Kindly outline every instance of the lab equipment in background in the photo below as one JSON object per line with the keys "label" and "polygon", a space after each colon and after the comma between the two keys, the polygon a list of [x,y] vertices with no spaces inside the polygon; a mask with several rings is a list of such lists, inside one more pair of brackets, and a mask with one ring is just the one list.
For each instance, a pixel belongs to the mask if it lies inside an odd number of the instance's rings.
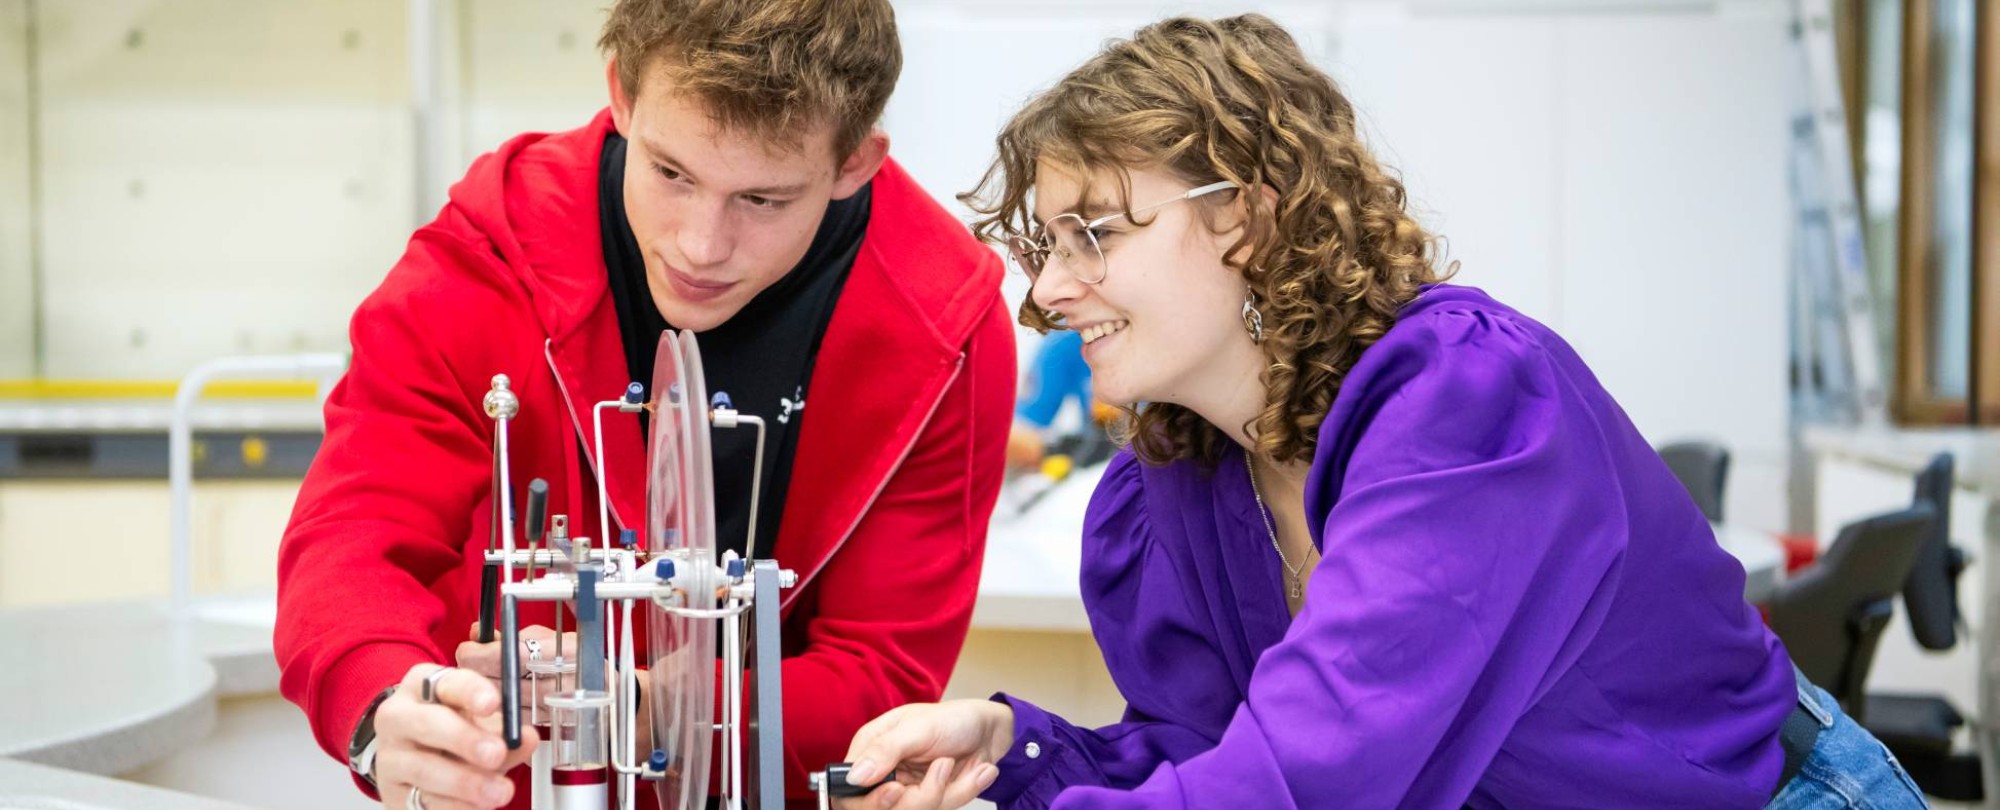
{"label": "lab equipment in background", "polygon": [[[1116,409],[1094,401],[1090,393],[1090,370],[1081,357],[1082,337],[1074,331],[1062,330],[1048,333],[1038,348],[1030,370],[1028,391],[1018,406],[1007,448],[1008,477],[1001,498],[1003,513],[1018,516],[1032,508],[1069,477],[1073,471],[1104,463],[1117,450],[1107,431],[1116,416]],[[1080,417],[1073,428],[1059,428],[1059,418],[1072,401]]]}

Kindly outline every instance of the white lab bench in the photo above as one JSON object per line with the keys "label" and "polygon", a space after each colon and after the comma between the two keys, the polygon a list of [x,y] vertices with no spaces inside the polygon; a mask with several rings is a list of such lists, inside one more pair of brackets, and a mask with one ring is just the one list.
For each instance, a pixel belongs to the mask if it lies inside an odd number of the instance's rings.
{"label": "white lab bench", "polygon": [[[1104,468],[1100,466],[1077,471],[1025,514],[1011,515],[1004,497],[989,535],[983,575],[973,621],[975,628],[1089,631],[1088,622],[1080,600],[1081,528],[1084,511]],[[1726,525],[1715,527],[1718,544],[1745,566],[1745,597],[1753,603],[1768,599],[1783,579],[1785,558],[1783,548],[1766,532]]]}

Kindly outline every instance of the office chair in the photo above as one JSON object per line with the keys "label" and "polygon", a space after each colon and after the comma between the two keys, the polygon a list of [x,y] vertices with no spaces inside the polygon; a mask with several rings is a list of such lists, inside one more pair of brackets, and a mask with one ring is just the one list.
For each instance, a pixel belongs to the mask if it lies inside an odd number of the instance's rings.
{"label": "office chair", "polygon": [[1690,494],[1709,522],[1720,524],[1723,520],[1723,503],[1730,456],[1728,450],[1715,442],[1691,441],[1666,445],[1658,449],[1659,454]]}
{"label": "office chair", "polygon": [[[1905,766],[1922,790],[1939,798],[1967,802],[1983,800],[1983,781],[1977,753],[1953,754],[1952,737],[1966,719],[1942,695],[1873,693],[1866,695],[1865,727],[1886,745]],[[1921,648],[1942,653],[1954,648],[1963,619],[1958,606],[1958,580],[1968,564],[1967,555],[1949,539],[1950,500],[1954,482],[1954,458],[1947,452],[1936,455],[1916,478],[1914,503],[1930,506],[1936,518],[1923,537],[1916,560],[1903,586],[1904,604],[1912,633]]]}
{"label": "office chair", "polygon": [[1769,627],[1782,639],[1793,661],[1810,681],[1830,692],[1857,723],[1865,723],[1867,704],[1864,688],[1882,632],[1893,613],[1893,599],[1902,589],[1936,516],[1929,504],[1917,504],[1908,509],[1870,517],[1844,527],[1821,559],[1783,583],[1768,604]]}

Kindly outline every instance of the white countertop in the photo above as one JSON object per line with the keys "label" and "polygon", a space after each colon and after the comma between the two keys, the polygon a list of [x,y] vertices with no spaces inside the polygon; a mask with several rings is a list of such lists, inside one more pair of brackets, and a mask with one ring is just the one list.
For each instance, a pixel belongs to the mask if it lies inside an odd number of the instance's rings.
{"label": "white countertop", "polygon": [[[1083,515],[1103,471],[1103,465],[1078,471],[1025,513],[1016,514],[1009,501],[1010,493],[1003,493],[990,530],[980,588],[972,624],[985,629],[1089,631],[1088,620],[1081,603],[1079,578],[1081,559],[1080,535]],[[1717,526],[1717,542],[1746,566],[1746,600],[1757,603],[1767,598],[1782,580],[1785,557],[1782,547],[1768,533],[1731,526]]]}
{"label": "white countertop", "polygon": [[244,806],[72,771],[0,758],[0,810],[250,810]]}
{"label": "white countertop", "polygon": [[1938,428],[1876,428],[1813,426],[1804,431],[1804,443],[1808,449],[1819,455],[1843,458],[1896,473],[1911,474],[1921,471],[1935,453],[1948,452],[1954,454],[1956,486],[1960,489],[1982,493],[1989,497],[2000,497],[2000,430],[1989,428],[1942,427]]}
{"label": "white countertop", "polygon": [[[278,674],[271,650],[271,626],[258,607],[270,599],[253,597],[246,600],[209,602],[200,618],[191,622],[173,622],[163,604],[155,602],[102,603],[0,612],[0,650],[8,651],[13,660],[0,669],[0,692],[16,698],[0,702],[0,756],[96,774],[117,774],[139,768],[212,731],[219,696],[274,692]],[[209,614],[233,604],[248,605],[247,614],[236,618]]]}
{"label": "white countertop", "polygon": [[1083,515],[1104,470],[1104,464],[1076,471],[1025,513],[1017,512],[1008,492],[1003,492],[989,531],[985,559],[972,625],[984,629],[1088,631],[1089,625],[1080,598],[1081,534]]}

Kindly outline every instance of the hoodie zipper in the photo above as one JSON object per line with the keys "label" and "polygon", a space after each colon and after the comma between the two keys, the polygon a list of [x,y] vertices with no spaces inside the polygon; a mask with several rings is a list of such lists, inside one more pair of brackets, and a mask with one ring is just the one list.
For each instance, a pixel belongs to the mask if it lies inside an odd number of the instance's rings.
{"label": "hoodie zipper", "polygon": [[[599,449],[592,446],[591,439],[578,415],[574,400],[564,381],[564,377],[553,356],[551,340],[545,340],[544,355],[570,418],[590,471],[594,477],[601,475],[604,468],[598,461],[596,454]],[[599,527],[604,531],[603,538],[614,538],[618,536],[616,530],[621,530],[628,525],[617,512],[617,505],[609,497],[608,486],[605,491],[606,508],[617,528]]]}
{"label": "hoodie zipper", "polygon": [[789,606],[796,597],[804,592],[807,586],[849,540],[861,521],[865,519],[889,482],[901,468],[928,426],[935,416],[936,411],[964,369],[965,353],[960,353],[956,359],[952,373],[943,386],[891,466],[886,472],[854,519],[811,572],[801,577],[796,587],[786,590],[781,598],[781,608]]}

